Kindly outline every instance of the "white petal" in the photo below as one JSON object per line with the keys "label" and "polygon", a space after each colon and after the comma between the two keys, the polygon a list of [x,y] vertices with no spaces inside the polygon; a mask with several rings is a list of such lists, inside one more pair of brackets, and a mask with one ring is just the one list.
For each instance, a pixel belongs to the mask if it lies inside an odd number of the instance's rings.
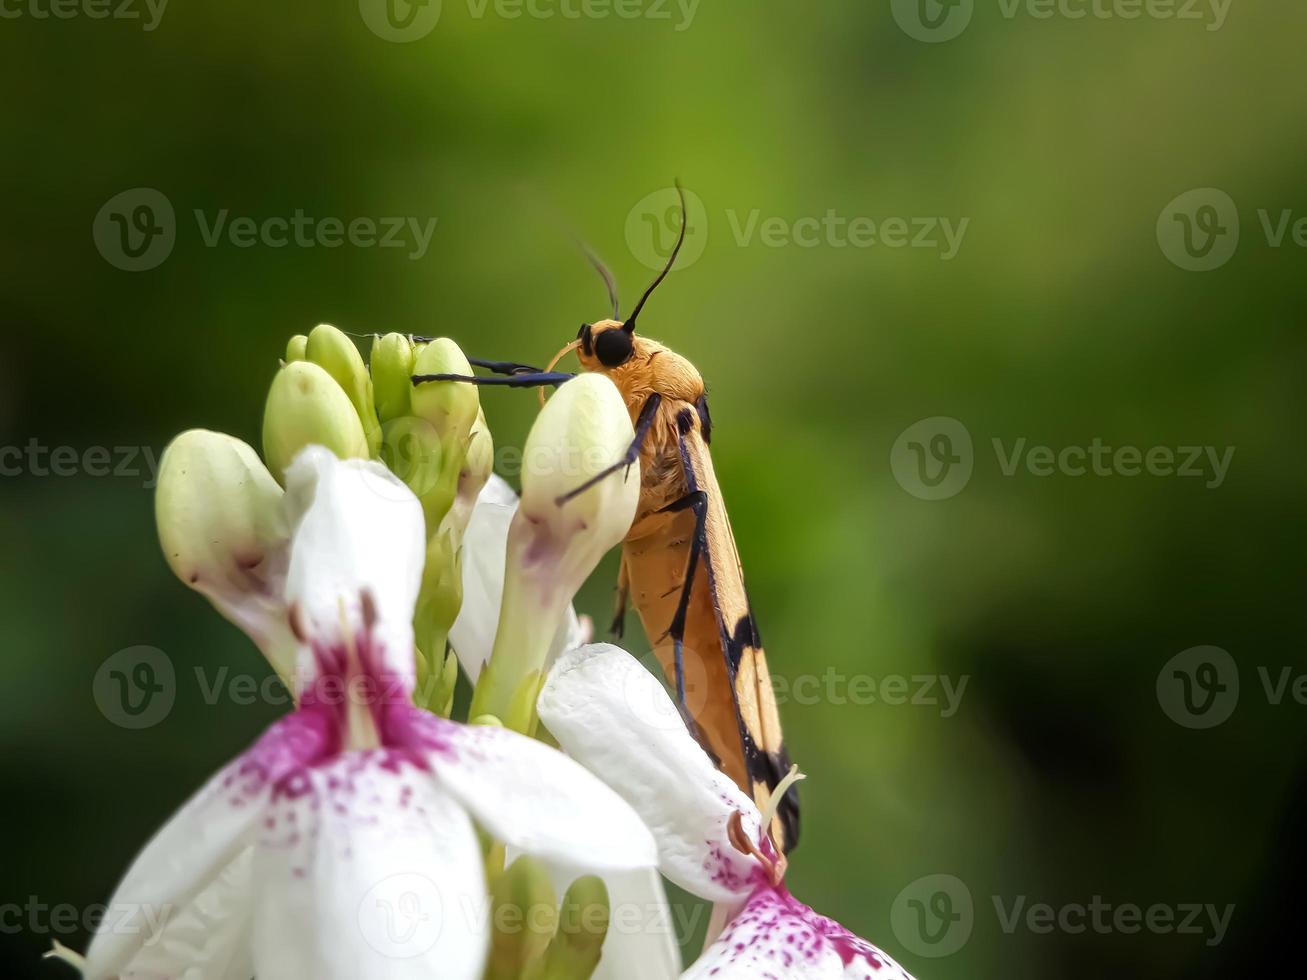
{"label": "white petal", "polygon": [[250,980],[254,975],[251,941],[252,934],[251,881],[252,848],[247,848],[186,907],[171,917],[157,941],[147,944],[122,971],[122,980],[171,980],[180,976],[186,980]]}
{"label": "white petal", "polygon": [[465,806],[479,824],[497,840],[562,868],[586,874],[654,867],[656,860],[655,843],[635,812],[616,794],[576,762],[540,742],[501,728],[461,725],[413,708],[407,715],[409,732],[401,737],[395,715],[388,721],[387,744],[402,744],[411,751],[429,752],[436,780]]}
{"label": "white petal", "polygon": [[488,905],[481,852],[471,821],[459,805],[436,786],[428,770],[405,753],[377,750],[346,753],[327,765],[306,769],[281,795],[270,812],[257,851],[254,944],[256,974],[262,980],[480,980],[489,938]]}
{"label": "white petal", "polygon": [[591,980],[675,980],[681,975],[681,956],[674,925],[659,872],[651,869],[603,875],[610,901],[610,925],[599,964]]}
{"label": "white petal", "polygon": [[[518,505],[517,495],[502,478],[492,475],[478,498],[463,540],[462,560],[463,603],[449,634],[449,639],[465,672],[474,683],[491,654],[502,603],[508,531]],[[547,663],[551,663],[563,651],[584,642],[587,634],[582,628],[574,609],[569,607],[563,623],[556,634]]]}
{"label": "white petal", "polygon": [[790,980],[913,980],[895,961],[875,947],[798,902],[786,892],[765,887],[759,890],[717,940],[684,975],[684,980],[756,980],[761,977],[784,977]]}
{"label": "white petal", "polygon": [[[110,911],[89,949],[86,976],[91,980],[113,977],[130,967],[146,946],[156,944],[174,917],[184,915],[201,894],[243,852],[253,838],[277,783],[307,760],[319,757],[328,743],[328,733],[318,714],[300,711],[277,723],[248,751],[218,774],[158,832],[137,858],[110,901]],[[124,915],[131,912],[134,929],[124,926]]]}
{"label": "white petal", "polygon": [[552,670],[538,703],[540,717],[565,751],[595,773],[629,802],[648,826],[658,843],[660,871],[675,883],[696,895],[717,902],[737,900],[751,893],[762,873],[757,861],[737,851],[728,841],[728,820],[738,810],[745,833],[758,840],[760,816],[756,807],[725,775],[719,772],[686,729],[663,685],[635,659],[615,646],[597,643],[564,654]]}
{"label": "white petal", "polygon": [[310,639],[320,643],[351,642],[354,637],[342,635],[347,630],[357,634],[362,625],[362,594],[367,591],[375,608],[387,669],[410,681],[415,671],[411,622],[418,593],[425,554],[425,525],[421,506],[410,490],[381,464],[362,460],[340,460],[323,447],[311,446],[301,452],[287,471],[286,499],[293,531],[287,586],[287,601],[297,605]]}

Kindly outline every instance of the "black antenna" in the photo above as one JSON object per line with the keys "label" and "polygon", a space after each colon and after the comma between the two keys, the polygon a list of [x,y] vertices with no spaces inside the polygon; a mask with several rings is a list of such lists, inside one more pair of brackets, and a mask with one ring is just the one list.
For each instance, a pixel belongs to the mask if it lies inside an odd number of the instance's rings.
{"label": "black antenna", "polygon": [[575,239],[576,243],[590,263],[600,275],[604,282],[607,289],[612,310],[612,316],[615,321],[620,318],[620,307],[617,284],[613,275],[606,265],[589,247],[585,242],[579,239]]}
{"label": "black antenna", "polygon": [[681,213],[681,225],[678,239],[667,264],[643,295],[628,319],[623,325],[623,330],[630,335],[634,333],[637,318],[649,297],[668,275],[676,261],[685,238],[688,221],[685,193],[680,181],[676,179],[674,183],[680,199]]}

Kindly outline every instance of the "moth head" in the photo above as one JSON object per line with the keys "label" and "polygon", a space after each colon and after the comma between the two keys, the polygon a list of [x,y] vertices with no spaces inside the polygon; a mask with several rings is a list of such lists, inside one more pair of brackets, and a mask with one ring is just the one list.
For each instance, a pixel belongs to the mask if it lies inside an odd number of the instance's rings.
{"label": "moth head", "polygon": [[686,234],[686,204],[684,191],[678,179],[675,184],[680,201],[681,225],[679,236],[665,266],[645,291],[625,321],[620,320],[620,308],[615,280],[605,265],[586,246],[582,246],[587,258],[598,272],[606,285],[614,318],[581,324],[576,340],[560,351],[551,363],[550,370],[568,352],[575,350],[585,370],[590,371],[614,370],[626,364],[639,350],[643,342],[636,338],[636,323],[648,299],[667,276],[676,262]]}
{"label": "moth head", "polygon": [[589,370],[613,369],[622,366],[631,358],[635,350],[634,330],[615,320],[608,319],[582,325],[577,337],[579,342],[578,355],[583,365]]}

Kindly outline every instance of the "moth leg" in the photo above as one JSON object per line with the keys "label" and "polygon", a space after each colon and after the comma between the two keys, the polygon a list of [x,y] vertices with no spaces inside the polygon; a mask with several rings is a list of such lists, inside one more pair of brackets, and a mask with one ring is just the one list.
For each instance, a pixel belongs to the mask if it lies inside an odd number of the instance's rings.
{"label": "moth leg", "polygon": [[572,491],[557,498],[556,503],[560,506],[587,490],[619,470],[628,469],[638,461],[642,446],[657,416],[657,411],[662,399],[661,394],[653,393],[646,401],[637,420],[633,441],[624,457],[616,463],[602,471]]}
{"label": "moth leg", "polygon": [[623,555],[619,568],[619,575],[617,585],[617,598],[614,618],[610,628],[610,634],[619,639],[623,637],[630,591],[629,572],[625,556]]}
{"label": "moth leg", "polygon": [[[515,362],[495,361],[469,357],[468,360],[471,365],[482,367],[497,374],[512,375],[526,373],[543,373],[540,368]],[[437,338],[414,335],[409,335],[410,341],[417,343],[429,343]]]}
{"label": "moth leg", "polygon": [[686,704],[684,658],[684,637],[690,599],[701,554],[706,550],[706,526],[708,510],[708,494],[701,489],[692,491],[673,503],[661,509],[659,513],[673,513],[689,509],[693,510],[695,517],[695,530],[692,538],[685,576],[675,614],[665,636],[671,636],[674,647],[675,681],[678,706],[692,734],[699,738],[697,725],[689,715]]}
{"label": "moth leg", "polygon": [[489,360],[469,357],[468,360],[471,365],[484,368],[496,374],[505,375],[536,374],[544,373],[541,368],[515,362]]}
{"label": "moth leg", "polygon": [[448,374],[414,375],[411,380],[414,385],[430,382],[456,382],[473,384],[479,386],[495,386],[517,388],[542,387],[548,385],[558,386],[573,378],[574,374],[557,372],[517,373],[508,377],[483,377]]}

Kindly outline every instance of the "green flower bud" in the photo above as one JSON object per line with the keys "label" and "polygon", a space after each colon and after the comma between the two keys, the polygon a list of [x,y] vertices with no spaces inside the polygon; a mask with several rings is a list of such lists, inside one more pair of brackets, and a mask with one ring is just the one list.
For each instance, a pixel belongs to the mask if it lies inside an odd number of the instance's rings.
{"label": "green flower bud", "polygon": [[[441,434],[465,443],[477,416],[480,406],[476,385],[452,382],[427,382],[412,386],[411,401],[413,414],[431,422]],[[430,342],[416,354],[413,375],[454,374],[467,376],[473,373],[471,365],[455,342],[447,338],[439,338]]]}
{"label": "green flower bud", "polygon": [[471,430],[465,458],[459,475],[455,499],[442,524],[442,530],[451,530],[460,542],[470,520],[477,500],[493,471],[494,457],[494,442],[483,413],[479,408],[476,421]]}
{"label": "green flower bud", "polygon": [[289,550],[290,533],[282,504],[283,491],[251,447],[233,437],[205,430],[190,430],[176,437],[163,454],[155,503],[157,527],[165,559],[184,584],[206,596],[226,618],[247,631],[284,680],[292,679],[296,646],[289,627],[283,593]]}
{"label": "green flower bud", "polygon": [[484,980],[524,980],[538,976],[557,926],[557,899],[544,864],[528,856],[521,856],[491,885],[491,948],[483,976]]}
{"label": "green flower bud", "polygon": [[265,408],[263,431],[264,454],[273,475],[284,485],[284,471],[303,447],[316,444],[325,446],[341,458],[368,458],[370,454],[367,440],[357,412],[342,389],[322,367],[307,361],[298,361],[283,366],[272,382]]}
{"label": "green flower bud", "polygon": [[[422,418],[406,415],[391,419],[383,425],[383,438],[379,453],[381,459],[391,471],[403,480],[420,500],[435,499],[444,469],[445,449],[443,441],[433,425]],[[436,527],[428,520],[429,532]]]}
{"label": "green flower bud", "polygon": [[641,486],[638,462],[609,474],[572,499],[562,499],[624,458],[635,436],[625,404],[613,383],[599,374],[584,374],[564,384],[540,412],[524,447],[523,498],[509,528],[503,599],[492,655],[477,685],[471,713],[500,715],[510,727],[529,732],[535,721],[523,729],[511,707],[522,686],[542,674],[551,642],[573,597],[605,553],[623,540],[634,518]]}
{"label": "green flower bud", "polygon": [[458,614],[462,601],[462,580],[456,545],[450,533],[441,533],[429,539],[420,590],[414,617],[415,643],[432,664],[444,664],[448,632]]}
{"label": "green flower bud", "polygon": [[358,415],[367,438],[368,456],[375,456],[381,443],[381,430],[374,405],[372,380],[362,357],[353,341],[334,326],[322,324],[314,328],[307,339],[306,352],[307,359],[323,368],[337,383],[348,397]]}
{"label": "green flower bud", "polygon": [[548,951],[538,980],[589,980],[599,963],[610,922],[610,905],[607,889],[602,880],[594,875],[577,879],[568,889],[561,906],[557,932]]}
{"label": "green flower bud", "polygon": [[302,361],[307,359],[307,348],[308,338],[304,335],[294,335],[288,342],[286,351],[285,362],[289,363],[297,361]]}
{"label": "green flower bud", "polygon": [[411,411],[412,377],[416,355],[412,341],[406,336],[396,333],[391,333],[374,340],[370,357],[370,366],[376,411],[383,424],[393,419],[409,415]]}
{"label": "green flower bud", "polygon": [[[426,382],[414,386],[411,396],[412,414],[430,424],[438,438],[440,452],[435,459],[437,469],[434,483],[423,491],[414,490],[422,502],[429,530],[439,529],[453,504],[458,490],[458,482],[468,450],[471,432],[481,410],[475,385],[453,382]],[[416,354],[414,375],[449,374],[470,375],[471,366],[457,345],[449,339],[441,338],[429,343]]]}

